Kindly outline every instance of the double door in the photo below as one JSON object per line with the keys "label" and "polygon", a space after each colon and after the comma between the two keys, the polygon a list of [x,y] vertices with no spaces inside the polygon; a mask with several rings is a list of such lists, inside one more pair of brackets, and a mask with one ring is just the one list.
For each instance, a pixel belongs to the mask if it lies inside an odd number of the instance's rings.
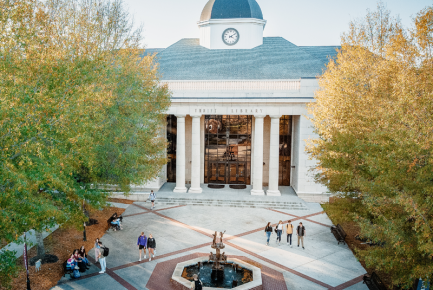
{"label": "double door", "polygon": [[209,183],[226,184],[246,184],[246,162],[214,162],[209,164],[208,174],[210,172]]}

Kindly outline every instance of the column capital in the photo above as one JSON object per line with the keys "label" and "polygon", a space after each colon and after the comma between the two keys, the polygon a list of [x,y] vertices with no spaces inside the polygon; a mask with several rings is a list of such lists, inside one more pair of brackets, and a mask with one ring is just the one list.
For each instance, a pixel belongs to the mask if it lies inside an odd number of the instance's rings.
{"label": "column capital", "polygon": [[178,113],[180,114],[176,114],[174,115],[178,118],[185,118],[186,116],[186,114],[182,113]]}
{"label": "column capital", "polygon": [[267,116],[263,114],[262,114],[258,114],[253,116],[256,118],[263,118]]}
{"label": "column capital", "polygon": [[201,118],[202,114],[200,113],[193,113],[189,115],[193,118]]}
{"label": "column capital", "polygon": [[270,118],[273,119],[279,119],[283,116],[279,114],[274,114],[276,115],[270,115]]}

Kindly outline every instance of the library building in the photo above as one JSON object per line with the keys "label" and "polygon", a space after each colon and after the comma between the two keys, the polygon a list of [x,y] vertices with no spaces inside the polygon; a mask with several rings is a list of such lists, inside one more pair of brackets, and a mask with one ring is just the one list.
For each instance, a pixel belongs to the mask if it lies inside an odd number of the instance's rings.
{"label": "library building", "polygon": [[281,37],[262,37],[267,22],[258,3],[254,0],[209,0],[203,9],[198,22],[198,38],[184,38],[164,49],[147,49],[146,54],[155,54],[160,67],[162,82],[166,83],[172,92],[171,106],[167,114],[167,125],[166,136],[169,143],[167,153],[168,161],[159,178],[148,183],[145,188],[159,189],[166,183],[172,183],[174,192],[199,194],[206,188],[230,187],[247,189],[253,195],[281,196],[281,188],[291,187],[298,196],[303,196],[323,194],[327,189],[314,181],[314,172],[317,162],[310,159],[305,150],[306,140],[317,137],[308,118],[307,104],[314,101],[314,93],[319,87],[317,77],[323,73],[327,62],[337,54],[338,46],[298,46]]}

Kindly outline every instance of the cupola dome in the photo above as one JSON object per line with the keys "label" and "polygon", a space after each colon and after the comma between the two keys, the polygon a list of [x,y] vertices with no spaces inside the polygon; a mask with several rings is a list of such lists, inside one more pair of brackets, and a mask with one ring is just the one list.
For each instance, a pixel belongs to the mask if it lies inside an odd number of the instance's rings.
{"label": "cupola dome", "polygon": [[262,11],[256,0],[209,0],[205,6],[202,12],[201,16],[200,21],[206,21],[214,19],[225,19],[248,18],[263,19]]}

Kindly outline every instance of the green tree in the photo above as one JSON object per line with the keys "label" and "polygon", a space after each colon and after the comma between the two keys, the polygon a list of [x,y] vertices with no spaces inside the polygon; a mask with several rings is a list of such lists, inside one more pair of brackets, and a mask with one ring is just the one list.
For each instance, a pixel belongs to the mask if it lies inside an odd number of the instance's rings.
{"label": "green tree", "polygon": [[95,137],[98,141],[97,150],[97,162],[95,168],[95,173],[98,184],[118,184],[123,192],[129,192],[131,184],[139,185],[145,180],[149,180],[157,177],[166,160],[165,154],[166,140],[164,133],[166,115],[162,113],[169,107],[169,95],[167,87],[161,87],[156,80],[158,71],[154,64],[154,56],[150,56],[141,61],[141,66],[137,66],[139,56],[128,51],[124,51],[121,62],[123,67],[128,68],[116,75],[113,81],[118,85],[114,91],[112,104],[106,108],[105,117],[102,128],[97,132]]}
{"label": "green tree", "polygon": [[[408,286],[420,277],[426,279],[431,278],[433,271],[433,157],[432,153],[433,137],[433,81],[432,77],[433,27],[433,11],[431,7],[419,12],[411,29],[404,29],[397,20],[392,18],[383,5],[379,3],[377,11],[368,13],[364,20],[350,23],[350,31],[343,35],[341,48],[336,59],[330,61],[326,71],[320,79],[320,89],[316,94],[316,102],[311,104],[309,108],[313,116],[312,120],[319,138],[309,142],[308,149],[311,156],[319,161],[320,173],[316,176],[317,181],[327,186],[329,190],[350,202],[350,208],[340,208],[342,214],[350,211],[350,218],[360,224],[362,236],[386,244],[357,252],[368,266],[390,274],[394,284]],[[341,202],[344,207],[348,202]]]}
{"label": "green tree", "polygon": [[[33,228],[37,231],[42,231],[56,224],[70,223],[81,226],[86,218],[81,206],[84,199],[89,207],[99,208],[105,205],[107,194],[92,185],[101,181],[109,183],[120,183],[125,189],[130,182],[141,183],[158,175],[156,167],[164,162],[165,143],[156,133],[162,117],[169,104],[169,93],[166,87],[159,84],[157,65],[152,56],[143,56],[141,29],[133,30],[133,25],[120,0],[0,0],[0,238],[8,242],[15,241],[23,232]],[[113,148],[120,158],[112,162],[112,172],[104,162],[105,150]],[[125,134],[114,135],[127,125]],[[113,140],[114,147],[106,147]],[[120,171],[127,168],[130,172],[124,173]],[[126,161],[122,157],[132,157]]]}
{"label": "green tree", "polygon": [[5,251],[0,254],[0,281],[2,282],[1,286],[7,288],[5,289],[9,289],[11,284],[12,279],[18,275],[20,269],[17,265],[15,261],[16,260],[15,251]]}

